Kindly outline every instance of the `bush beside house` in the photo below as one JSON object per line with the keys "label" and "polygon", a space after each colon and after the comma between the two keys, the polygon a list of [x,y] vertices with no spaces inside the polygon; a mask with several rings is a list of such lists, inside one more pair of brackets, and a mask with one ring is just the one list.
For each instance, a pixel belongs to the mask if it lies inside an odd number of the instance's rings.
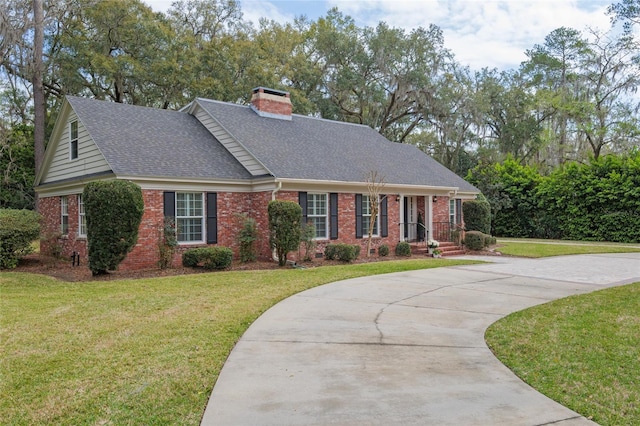
{"label": "bush beside house", "polygon": [[40,217],[38,213],[28,210],[4,209],[0,209],[0,269],[10,269],[15,268],[22,257],[33,252],[32,242],[38,238],[40,230]]}
{"label": "bush beside house", "polygon": [[300,205],[291,201],[283,201],[273,200],[268,205],[268,211],[270,238],[270,246],[275,250],[279,265],[283,267],[286,263],[288,253],[297,249],[300,243],[301,235],[301,229],[302,209]]}
{"label": "bush beside house", "polygon": [[138,233],[144,210],[144,204],[141,188],[134,183],[122,180],[89,182],[85,187],[83,194],[86,215],[89,267],[94,275],[103,274],[110,270],[115,270],[136,244]]}

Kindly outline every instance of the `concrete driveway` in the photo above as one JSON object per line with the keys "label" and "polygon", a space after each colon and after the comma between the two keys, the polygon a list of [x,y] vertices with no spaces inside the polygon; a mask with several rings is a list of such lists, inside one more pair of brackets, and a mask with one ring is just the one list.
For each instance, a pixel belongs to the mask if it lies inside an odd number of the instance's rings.
{"label": "concrete driveway", "polygon": [[586,425],[594,423],[540,394],[516,377],[494,357],[484,342],[484,332],[490,324],[512,312],[560,298],[640,280],[640,253],[566,256],[534,260],[502,257],[481,257],[497,263],[406,272],[341,281],[312,289],[286,299],[262,315],[247,331],[235,347],[220,374],[202,420],[202,425],[387,425],[391,424],[448,425]]}

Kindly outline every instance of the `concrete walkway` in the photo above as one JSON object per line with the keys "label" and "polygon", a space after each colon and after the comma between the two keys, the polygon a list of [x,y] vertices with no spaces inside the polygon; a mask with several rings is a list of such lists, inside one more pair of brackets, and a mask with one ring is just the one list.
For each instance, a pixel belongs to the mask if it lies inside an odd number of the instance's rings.
{"label": "concrete walkway", "polygon": [[566,256],[534,260],[502,257],[481,257],[495,263],[397,273],[342,281],[315,288],[286,299],[262,315],[247,331],[235,347],[220,374],[202,420],[202,425],[408,425],[590,425],[595,424],[538,393],[516,377],[494,357],[484,342],[484,331],[490,324],[512,312],[559,298],[640,280],[640,253]]}

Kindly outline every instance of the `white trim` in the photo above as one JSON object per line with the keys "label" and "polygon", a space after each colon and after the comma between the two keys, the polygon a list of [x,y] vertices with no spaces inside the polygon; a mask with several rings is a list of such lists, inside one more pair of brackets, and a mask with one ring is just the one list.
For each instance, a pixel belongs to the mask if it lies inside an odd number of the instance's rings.
{"label": "white trim", "polygon": [[[84,205],[84,201],[82,198],[82,193],[77,194],[77,203],[78,217],[77,238],[87,238],[86,219],[86,211]],[[83,217],[84,219],[84,227],[83,224]]]}
{"label": "white trim", "polygon": [[[368,194],[361,194],[363,199],[362,200],[362,222],[363,228],[362,230],[363,238],[368,237],[368,228],[366,233],[365,230],[365,217],[368,219],[371,217],[371,212],[367,215],[364,214],[365,204],[364,200],[365,196],[367,199],[371,196]],[[372,237],[380,237],[380,199],[378,199],[378,213],[376,219],[376,224],[377,232],[372,234]],[[369,226],[370,221],[371,220],[366,220],[366,226]],[[366,205],[368,206],[371,204],[367,201]]]}
{"label": "white trim", "polygon": [[[329,201],[330,203],[329,197],[329,193],[321,192],[307,192],[307,219],[314,218],[320,218],[324,217],[325,221],[325,237],[315,237],[314,240],[322,241],[325,240],[329,240],[330,235],[329,234],[330,210]],[[324,195],[325,199],[325,215],[310,215],[308,206],[309,206],[309,195]]]}
{"label": "white trim", "polygon": [[[69,205],[68,200],[68,196],[60,196],[60,231],[62,235],[68,235],[69,229],[69,214],[68,207]],[[66,231],[64,228],[64,220],[65,216],[67,220],[66,227]]]}
{"label": "white trim", "polygon": [[[368,186],[367,182],[351,182],[327,180],[313,180],[303,179],[277,178],[277,180],[283,183],[282,191],[290,191],[319,192],[323,191],[345,193],[366,193]],[[428,195],[449,196],[450,193],[458,191],[458,187],[448,187],[417,185],[395,184],[386,183],[383,192],[386,194],[394,194],[401,193],[415,195]],[[458,192],[458,198],[464,193]]]}
{"label": "white trim", "polygon": [[[68,126],[68,131],[69,135],[68,146],[69,161],[75,161],[79,159],[79,125],[77,117],[75,120],[69,121]],[[73,155],[73,144],[75,140],[75,158]],[[73,129],[75,123],[75,138],[73,138]]]}
{"label": "white trim", "polygon": [[[204,196],[204,192],[194,191],[196,192],[186,191],[176,191],[175,194],[175,212],[174,210],[176,226],[177,227],[181,219],[191,219],[189,220],[200,218],[201,222],[201,239],[197,240],[181,241],[178,239],[178,245],[187,245],[200,244],[205,243],[206,239],[206,205],[206,201]],[[200,194],[201,208],[201,216],[178,216],[178,194]],[[178,227],[177,237],[179,239],[180,232]]]}

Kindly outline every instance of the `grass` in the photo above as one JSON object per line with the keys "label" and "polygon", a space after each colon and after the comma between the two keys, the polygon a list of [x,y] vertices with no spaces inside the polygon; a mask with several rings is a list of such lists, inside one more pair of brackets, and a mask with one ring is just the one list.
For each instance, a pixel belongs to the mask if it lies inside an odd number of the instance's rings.
{"label": "grass", "polygon": [[22,273],[0,273],[0,332],[2,352],[0,368],[0,416],[2,423],[11,425],[56,424],[142,425],[171,424],[195,425],[199,423],[215,381],[231,349],[249,325],[264,311],[286,297],[317,285],[360,276],[472,263],[464,260],[426,259],[325,267],[303,270],[279,270],[211,273],[150,279],[73,283],[61,282],[45,276]]}
{"label": "grass", "polygon": [[578,254],[613,253],[617,253],[640,252],[640,245],[631,245],[584,242],[529,240],[525,241],[517,240],[499,239],[499,245],[497,250],[506,255],[535,258],[554,256]]}
{"label": "grass", "polygon": [[638,380],[640,369],[640,310],[640,283],[629,285],[567,298],[512,314],[491,326],[486,333],[487,342],[498,358],[516,373],[519,377],[544,394],[586,417],[602,425],[640,425],[640,384]]}

